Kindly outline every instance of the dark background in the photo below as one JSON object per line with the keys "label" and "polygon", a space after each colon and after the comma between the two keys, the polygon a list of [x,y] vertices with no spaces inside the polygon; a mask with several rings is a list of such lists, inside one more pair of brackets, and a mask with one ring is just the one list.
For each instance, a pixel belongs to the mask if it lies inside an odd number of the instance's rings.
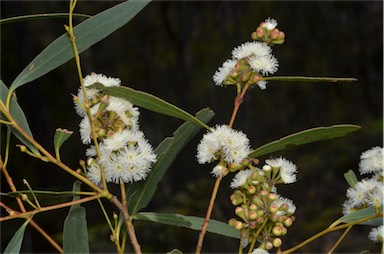
{"label": "dark background", "polygon": [[[341,215],[341,208],[348,186],[342,175],[350,169],[357,173],[360,153],[372,147],[383,145],[383,6],[382,1],[247,1],[208,1],[156,1],[151,3],[128,24],[80,55],[84,75],[94,72],[120,78],[124,85],[151,93],[193,113],[208,106],[217,113],[210,125],[229,122],[235,92],[233,88],[216,87],[211,79],[215,71],[230,56],[233,48],[250,39],[250,33],[267,17],[278,19],[278,28],[286,33],[286,43],[273,47],[273,52],[280,64],[277,75],[289,75],[355,77],[359,81],[352,83],[299,83],[269,82],[266,90],[254,89],[248,92],[233,127],[247,133],[253,148],[301,130],[321,126],[348,123],[361,125],[362,129],[346,137],[304,145],[259,158],[262,162],[270,156],[283,156],[297,164],[299,170],[297,183],[279,187],[280,194],[293,200],[297,207],[296,221],[283,239],[284,250],[295,245],[327,227]],[[17,90],[18,100],[26,115],[35,138],[51,152],[55,128],[75,130],[74,134],[62,149],[62,161],[76,169],[79,159],[85,159],[85,146],[81,144],[77,131],[80,120],[73,109],[71,93],[76,94],[79,84],[74,63],[73,59],[57,69]],[[170,212],[204,217],[214,180],[209,173],[213,165],[199,165],[195,158],[197,144],[203,135],[203,131],[188,145],[168,171],[146,211]],[[57,37],[64,33],[63,24],[67,24],[67,19],[39,19],[1,25],[1,79],[8,86],[30,61]],[[18,189],[26,189],[21,180],[26,179],[35,190],[70,190],[75,179],[57,168],[22,154],[14,147],[18,142],[13,140],[8,169]],[[166,252],[176,247],[184,252],[194,252],[199,232],[147,222],[136,222],[136,230],[144,252]],[[109,239],[109,232],[97,203],[86,204],[89,229],[90,247],[91,252],[116,252]],[[68,12],[67,1],[1,1],[1,18],[34,13]],[[182,122],[176,119],[156,114],[142,109],[140,120],[142,129],[154,147],[171,134]],[[360,252],[364,250],[379,252],[380,246],[368,240],[369,226],[353,227],[336,252]],[[33,218],[60,243],[63,224],[68,208],[37,215]],[[225,221],[234,216],[233,208],[229,201],[231,176],[227,176],[222,183],[212,218]],[[236,252],[238,244],[236,240],[208,233],[203,246],[203,252]],[[56,251],[31,227],[27,227],[22,252],[52,252]],[[323,237],[298,251],[303,253],[328,251],[343,232],[336,232]],[[118,3],[110,1],[80,1],[75,12],[93,15]],[[2,251],[22,221],[14,220],[1,223]],[[7,184],[1,179],[1,192],[9,191]],[[8,198],[2,197],[3,202],[17,208]],[[1,138],[4,149],[4,127]],[[54,201],[41,200],[45,205]],[[77,24],[84,19],[76,19]]]}

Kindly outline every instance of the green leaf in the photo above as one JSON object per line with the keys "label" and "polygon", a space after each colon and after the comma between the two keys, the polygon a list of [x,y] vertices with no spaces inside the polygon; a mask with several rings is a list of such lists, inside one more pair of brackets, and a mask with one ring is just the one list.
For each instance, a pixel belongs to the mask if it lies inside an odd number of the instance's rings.
{"label": "green leaf", "polygon": [[278,140],[271,142],[260,147],[251,152],[248,156],[252,158],[278,151],[294,145],[300,145],[317,141],[331,139],[344,136],[348,134],[361,128],[360,126],[347,124],[341,125],[335,125],[327,127],[319,127],[306,130],[293,134],[287,136]]}
{"label": "green leaf", "polygon": [[73,131],[69,131],[65,129],[58,128],[55,133],[54,140],[54,150],[58,152],[63,143],[73,134]]}
{"label": "green leaf", "polygon": [[[33,193],[40,199],[47,199],[51,198],[53,199],[70,197],[82,195],[85,196],[90,196],[96,194],[93,192],[83,192],[63,191],[59,192],[49,191],[45,191],[33,190]],[[0,193],[1,196],[15,197],[19,197],[23,194],[27,195],[29,199],[33,199],[33,194],[28,190],[24,190],[26,191],[21,191],[4,193]]]}
{"label": "green leaf", "polygon": [[185,111],[157,97],[153,95],[140,91],[135,90],[131,88],[125,87],[106,87],[99,83],[95,83],[95,84],[89,87],[94,88],[103,91],[109,95],[117,97],[123,98],[140,107],[159,113],[181,119],[186,121],[190,121],[202,126],[203,127],[209,129],[209,127],[198,119],[193,116]]}
{"label": "green leaf", "polygon": [[354,188],[356,184],[358,181],[358,180],[355,174],[352,170],[349,170],[348,172],[344,174],[344,176],[346,180],[350,186],[350,187]]}
{"label": "green leaf", "polygon": [[[127,23],[147,5],[151,1],[147,0],[131,0],[116,5],[86,20],[75,27],[74,32],[79,53],[82,52],[103,39]],[[65,33],[54,41],[39,54],[16,78],[11,85],[10,90],[13,91],[17,88],[40,77],[65,63],[74,57],[73,49],[67,34]]]}
{"label": "green leaf", "polygon": [[[154,150],[158,156],[157,162],[153,166],[151,171],[145,181],[133,183],[130,187],[127,193],[130,214],[135,214],[141,209],[147,206],[156,191],[158,184],[164,175],[166,171],[175,159],[177,155],[186,144],[197,134],[201,127],[190,122],[185,122],[174,132],[174,136],[171,138],[167,138]],[[196,114],[197,118],[206,123],[214,116],[214,111],[207,109],[203,109]]]}
{"label": "green leaf", "polygon": [[353,82],[358,80],[355,78],[345,78],[325,77],[314,77],[296,76],[275,76],[271,77],[263,77],[262,80],[271,81],[278,81],[297,82]]}
{"label": "green leaf", "polygon": [[[24,113],[14,97],[12,96],[10,104],[10,113],[16,122],[29,136],[33,137],[33,136],[31,132],[26,118]],[[11,130],[12,134],[14,135],[24,144],[35,154],[39,155],[40,154],[37,148],[33,145],[19,132],[14,128],[9,126],[7,127],[12,129]],[[4,83],[0,79],[0,98],[3,104],[5,105],[8,92],[8,89]],[[4,118],[4,116],[0,113],[1,117]]]}
{"label": "green leaf", "polygon": [[[0,24],[3,25],[3,24],[16,22],[23,21],[28,21],[33,19],[48,18],[68,18],[69,14],[67,13],[46,13],[44,14],[35,14],[25,15],[13,17],[2,19],[0,20]],[[76,17],[89,18],[92,16],[84,14],[73,13],[73,17]]]}
{"label": "green leaf", "polygon": [[[343,216],[336,221],[330,226],[333,227],[341,223],[352,223],[362,219],[370,217],[377,214],[376,208],[372,206],[365,209],[363,209],[355,211]],[[363,225],[365,225],[378,226],[383,224],[383,219],[382,217],[378,217],[358,224]],[[380,209],[381,213],[383,213],[383,204]]]}
{"label": "green leaf", "polygon": [[[86,215],[86,211],[84,207],[80,206],[80,204],[72,205],[66,218],[64,223],[63,238],[63,247],[64,253],[89,253],[88,235],[87,228]],[[82,182],[76,181],[73,186],[73,192],[79,192],[81,183]],[[78,196],[73,197],[73,201],[77,200],[81,197]]]}
{"label": "green leaf", "polygon": [[21,246],[23,239],[24,234],[27,224],[28,226],[29,220],[26,220],[16,232],[9,243],[4,251],[4,254],[13,253],[11,254],[20,253]]}
{"label": "green leaf", "polygon": [[[150,221],[187,228],[200,231],[205,219],[203,218],[192,216],[187,216],[179,214],[163,213],[144,212],[140,212],[134,216],[134,219],[139,220],[143,220]],[[240,232],[226,223],[211,219],[209,223],[207,231],[213,233],[239,239],[240,237]]]}

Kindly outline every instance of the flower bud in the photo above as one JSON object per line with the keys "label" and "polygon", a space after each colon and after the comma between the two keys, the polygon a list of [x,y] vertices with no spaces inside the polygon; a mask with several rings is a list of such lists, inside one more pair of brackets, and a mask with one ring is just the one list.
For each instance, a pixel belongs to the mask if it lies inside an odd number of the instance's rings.
{"label": "flower bud", "polygon": [[235,206],[239,205],[239,204],[243,203],[243,198],[234,194],[233,193],[230,197],[231,203]]}
{"label": "flower bud", "polygon": [[258,224],[257,225],[256,221],[249,221],[248,225],[250,229],[254,229],[257,228]]}
{"label": "flower bud", "polygon": [[269,206],[269,209],[271,213],[276,214],[277,210],[278,212],[278,207],[277,206],[272,204],[272,205]]}
{"label": "flower bud", "polygon": [[257,207],[256,204],[252,203],[250,204],[248,209],[250,210],[248,211],[257,211]]}
{"label": "flower bud", "polygon": [[251,37],[253,40],[257,40],[258,38],[257,33],[258,32],[254,31],[251,33]]}
{"label": "flower bud", "polygon": [[271,242],[267,242],[265,245],[265,247],[267,250],[271,250],[273,248],[273,244]]}
{"label": "flower bud", "polygon": [[257,218],[257,213],[254,211],[249,211],[248,215],[250,220],[256,220]]}
{"label": "flower bud", "polygon": [[279,248],[282,244],[282,240],[279,238],[275,238],[273,241],[273,245],[275,248]]}
{"label": "flower bud", "polygon": [[283,236],[287,234],[287,228],[283,227],[282,230],[281,236]]}
{"label": "flower bud", "polygon": [[274,228],[273,226],[272,233],[276,236],[280,236],[282,232],[282,228],[277,226],[275,226]]}
{"label": "flower bud", "polygon": [[258,27],[256,30],[256,34],[258,38],[262,38],[265,34],[264,29],[262,27]]}
{"label": "flower bud", "polygon": [[286,227],[290,227],[293,223],[293,220],[291,218],[287,218],[284,222],[284,224]]}
{"label": "flower bud", "polygon": [[249,186],[248,185],[247,190],[249,194],[254,194],[256,191],[256,187],[253,185]]}
{"label": "flower bud", "polygon": [[278,38],[280,31],[276,28],[273,30],[272,31],[270,35],[270,37],[274,40]]}
{"label": "flower bud", "polygon": [[268,200],[273,201],[275,201],[277,199],[277,195],[274,193],[269,193],[268,196]]}
{"label": "flower bud", "polygon": [[247,215],[248,215],[246,210],[242,207],[236,207],[235,212],[236,216],[237,215],[245,221],[247,220]]}

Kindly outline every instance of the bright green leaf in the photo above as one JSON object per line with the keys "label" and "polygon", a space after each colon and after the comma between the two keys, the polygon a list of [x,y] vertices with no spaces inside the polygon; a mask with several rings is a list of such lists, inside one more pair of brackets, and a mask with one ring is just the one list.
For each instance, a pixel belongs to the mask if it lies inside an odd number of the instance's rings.
{"label": "bright green leaf", "polygon": [[54,147],[55,151],[59,151],[59,150],[62,145],[73,133],[73,131],[69,131],[65,129],[58,128],[55,133],[54,140]]}
{"label": "bright green leaf", "polygon": [[27,219],[16,232],[9,243],[4,251],[4,254],[11,254],[20,253],[21,246],[23,239],[24,234],[27,224],[28,226],[29,221]]}
{"label": "bright green leaf", "polygon": [[314,77],[296,76],[275,76],[271,77],[263,77],[262,80],[271,81],[275,81],[294,82],[353,82],[358,80],[355,78],[345,78],[325,77]]}
{"label": "bright green leaf", "polygon": [[306,130],[296,133],[290,135],[275,141],[271,142],[260,147],[251,152],[248,156],[252,158],[259,157],[259,156],[282,150],[290,146],[296,145],[300,145],[317,141],[331,139],[344,136],[348,134],[361,128],[360,126],[347,124],[341,125],[335,125],[327,127],[319,127]]}
{"label": "bright green leaf", "polygon": [[193,116],[185,111],[157,97],[153,95],[140,91],[135,90],[131,88],[125,87],[106,87],[99,83],[96,83],[90,87],[98,89],[103,91],[108,94],[112,96],[119,97],[123,98],[140,107],[159,113],[181,119],[186,121],[190,121],[209,129],[209,127],[198,119]]}
{"label": "bright green leaf", "polygon": [[[32,133],[31,132],[26,118],[21,108],[14,97],[12,96],[10,104],[10,113],[16,122],[29,136],[33,137]],[[14,128],[12,127],[8,127],[11,128],[12,135],[14,135],[35,154],[40,154],[37,148],[33,145],[19,132]],[[4,83],[0,79],[0,98],[4,105],[6,104],[6,100],[8,92],[8,89]],[[0,113],[1,117],[4,118],[4,116]]]}
{"label": "bright green leaf", "polygon": [[[143,220],[150,221],[187,228],[200,231],[205,219],[203,218],[192,216],[187,216],[179,214],[162,213],[144,212],[140,212],[134,216],[134,219],[139,220]],[[240,232],[226,223],[211,219],[209,223],[207,231],[209,232],[218,234],[233,238],[240,239]]]}
{"label": "bright green leaf", "polygon": [[[368,208],[355,211],[343,216],[340,218],[334,223],[333,223],[331,227],[333,227],[341,223],[352,223],[360,220],[366,218],[370,217],[377,214],[377,213],[376,209],[372,206]],[[378,217],[358,224],[363,225],[365,225],[378,226],[383,224],[383,219],[382,217]],[[383,204],[380,209],[382,214],[383,212]]]}
{"label": "bright green leaf", "polygon": [[[63,245],[64,253],[89,253],[88,234],[87,230],[86,211],[84,207],[80,206],[80,204],[75,204],[77,205],[72,205],[66,218],[64,223],[63,238]],[[80,186],[81,182],[76,181],[73,186],[73,192],[80,192]],[[81,197],[78,196],[73,197],[73,201],[77,200]]]}
{"label": "bright green leaf", "polygon": [[344,176],[346,180],[350,186],[350,187],[354,188],[356,184],[358,181],[358,180],[355,174],[352,170],[349,170],[348,172],[344,174]]}
{"label": "bright green leaf", "polygon": [[[158,157],[157,161],[153,166],[151,171],[148,175],[146,180],[144,181],[133,183],[130,187],[127,193],[130,214],[135,214],[141,209],[147,206],[156,191],[158,184],[164,175],[166,171],[175,159],[177,155],[184,146],[197,134],[201,127],[190,122],[185,122],[174,132],[174,136],[171,138],[167,138],[154,150]],[[203,109],[196,114],[197,118],[206,123],[214,116],[214,112],[208,109]]]}
{"label": "bright green leaf", "polygon": [[[147,5],[151,1],[147,0],[131,0],[118,4],[86,20],[73,28],[79,53],[82,52],[103,39],[127,23]],[[66,33],[59,37],[47,47],[19,74],[11,85],[10,90],[13,91],[17,88],[40,77],[65,63],[74,57],[72,46]]]}

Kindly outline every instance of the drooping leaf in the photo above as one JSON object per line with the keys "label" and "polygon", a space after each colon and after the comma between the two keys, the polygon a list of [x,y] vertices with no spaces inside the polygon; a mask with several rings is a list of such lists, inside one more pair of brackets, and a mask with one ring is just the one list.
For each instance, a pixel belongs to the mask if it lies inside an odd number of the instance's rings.
{"label": "drooping leaf", "polygon": [[25,230],[27,225],[28,225],[29,221],[27,219],[16,232],[9,243],[8,244],[4,251],[4,254],[11,254],[20,253],[21,246],[23,239]]}
{"label": "drooping leaf", "polygon": [[319,127],[306,130],[296,133],[287,136],[275,141],[271,142],[260,147],[256,149],[249,154],[249,157],[254,158],[263,155],[282,150],[290,146],[296,145],[300,145],[317,141],[331,139],[344,136],[352,132],[360,129],[361,127],[357,125],[344,124],[340,125],[335,125],[327,127]]}
{"label": "drooping leaf", "polygon": [[[179,214],[163,213],[144,212],[140,212],[134,216],[134,219],[139,220],[143,220],[156,222],[164,224],[172,225],[180,227],[183,227],[195,230],[200,230],[203,224],[205,219],[203,218],[192,216],[187,216]],[[226,223],[211,219],[209,223],[207,231],[209,232],[218,234],[233,238],[240,239],[240,232]]]}
{"label": "drooping leaf", "polygon": [[[341,223],[350,223],[358,221],[362,219],[367,218],[373,216],[377,214],[376,208],[372,206],[365,209],[363,209],[355,211],[343,216],[336,221],[330,226],[333,227]],[[383,225],[383,220],[382,216],[377,218],[371,219],[358,224],[363,225],[367,225],[376,226]],[[383,204],[380,209],[381,213],[383,213]]]}
{"label": "drooping leaf", "polygon": [[358,180],[355,174],[352,170],[349,170],[348,172],[344,174],[344,176],[346,180],[350,186],[350,187],[354,188],[358,181]]}
{"label": "drooping leaf", "polygon": [[[80,206],[80,204],[72,205],[66,218],[64,223],[63,238],[63,247],[64,253],[89,253],[88,234],[87,230],[86,211],[84,207]],[[73,186],[73,192],[80,192],[80,186],[81,182],[76,181]],[[81,197],[77,196],[74,196],[73,201],[77,200]]]}
{"label": "drooping leaf", "polygon": [[[32,14],[19,16],[6,18],[0,20],[0,25],[4,25],[4,24],[22,21],[28,21],[33,19],[48,18],[68,18],[69,14],[67,13],[45,13],[43,14]],[[89,15],[76,13],[72,13],[73,17],[90,18],[91,16]]]}
{"label": "drooping leaf", "polygon": [[[147,0],[130,0],[116,5],[86,20],[73,28],[79,53],[82,52],[103,39],[127,23],[147,5],[151,1]],[[40,77],[65,63],[74,57],[74,55],[70,41],[67,34],[65,33],[54,41],[39,54],[16,78],[11,85],[10,90],[13,91],[17,88]]]}
{"label": "drooping leaf", "polygon": [[112,96],[123,98],[127,100],[140,107],[159,113],[181,119],[186,121],[190,121],[209,129],[209,127],[198,119],[193,116],[187,112],[151,94],[146,93],[141,91],[138,91],[128,87],[106,87],[99,83],[96,83],[90,87],[98,89],[103,91],[108,94]]}
{"label": "drooping leaf", "polygon": [[65,129],[58,128],[55,133],[54,140],[54,150],[58,152],[63,143],[73,134],[73,131],[69,131]]}
{"label": "drooping leaf", "polygon": [[[24,113],[21,108],[17,102],[15,98],[12,97],[10,103],[10,113],[16,122],[24,131],[26,133],[30,136],[33,137],[26,118]],[[7,127],[12,129],[11,130],[12,134],[14,135],[35,154],[40,154],[37,148],[33,145],[19,132],[14,128],[9,126]],[[6,100],[8,92],[8,89],[4,83],[0,79],[0,98],[4,105],[6,104]],[[4,118],[4,116],[0,113],[1,117]]]}
{"label": "drooping leaf", "polygon": [[358,80],[355,78],[346,78],[326,77],[315,77],[297,76],[275,76],[271,77],[263,77],[262,80],[271,81],[275,81],[294,82],[353,82]]}
{"label": "drooping leaf", "polygon": [[[174,132],[174,136],[171,138],[167,138],[154,150],[158,157],[157,161],[153,166],[151,171],[148,175],[146,180],[144,181],[133,183],[130,187],[127,193],[130,214],[135,214],[141,209],[146,207],[156,191],[159,182],[180,151],[198,132],[201,128],[201,126],[190,122],[185,122]],[[212,110],[204,109],[195,114],[197,118],[206,123],[213,117],[214,113]]]}

